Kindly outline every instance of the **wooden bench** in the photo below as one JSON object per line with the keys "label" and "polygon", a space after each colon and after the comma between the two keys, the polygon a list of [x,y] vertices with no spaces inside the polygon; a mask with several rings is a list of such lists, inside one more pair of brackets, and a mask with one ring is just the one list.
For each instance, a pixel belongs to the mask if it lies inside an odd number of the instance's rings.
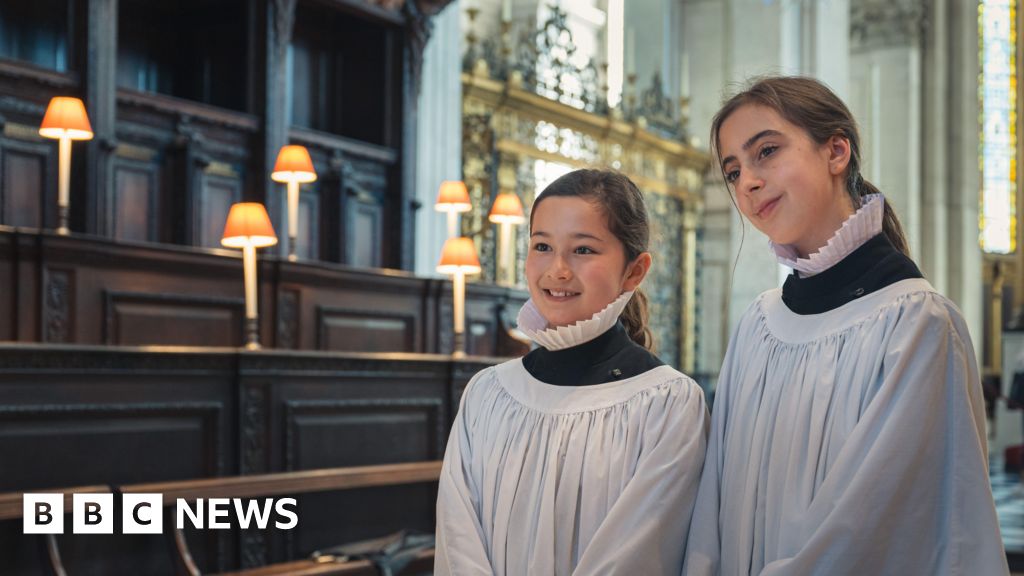
{"label": "wooden bench", "polygon": [[[191,503],[200,498],[258,498],[274,496],[288,496],[306,493],[431,482],[439,480],[441,461],[422,462],[326,469],[229,477],[210,478],[184,481],[138,484],[119,487],[120,493],[159,493],[163,495],[164,506],[172,506],[179,498]],[[334,561],[328,558],[293,561],[229,573],[233,576],[312,575],[376,576],[377,572],[372,563],[364,560]],[[167,528],[172,537],[177,571],[192,576],[202,576],[189,550],[184,533],[174,525],[173,514],[165,514]],[[430,571],[433,563],[433,550],[422,552],[409,566],[409,570]]]}
{"label": "wooden bench", "polygon": [[[71,514],[74,494],[85,494],[108,493],[112,491],[105,484],[79,487],[54,489],[40,489],[30,491],[34,493],[45,493],[52,494],[59,493],[64,495],[64,505],[63,509],[65,514]],[[25,492],[0,493],[0,521],[19,519],[23,518],[23,497]],[[48,566],[52,573],[58,576],[66,576],[66,571],[63,564],[55,535],[51,534],[42,535],[43,552]],[[65,518],[65,533],[70,532],[70,523]]]}

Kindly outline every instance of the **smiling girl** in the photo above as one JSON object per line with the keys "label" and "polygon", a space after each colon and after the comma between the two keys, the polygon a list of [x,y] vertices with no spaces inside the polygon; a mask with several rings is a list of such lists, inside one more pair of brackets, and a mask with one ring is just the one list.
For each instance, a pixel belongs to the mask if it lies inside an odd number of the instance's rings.
{"label": "smiling girl", "polygon": [[481,371],[467,385],[450,435],[439,486],[435,574],[583,574],[678,575],[705,448],[706,410],[701,389],[689,378],[664,364],[649,351],[654,346],[647,322],[646,299],[638,288],[653,261],[648,250],[649,226],[642,196],[630,179],[613,172],[580,169],[556,180],[537,197],[532,208],[526,272],[531,298],[519,314],[519,327],[540,345],[524,357]]}
{"label": "smiling girl", "polygon": [[808,78],[767,78],[729,100],[712,121],[712,146],[741,213],[769,238],[780,262],[794,269],[782,288],[763,293],[747,310],[733,334],[719,378],[707,455],[687,547],[686,574],[760,575],[1007,574],[1007,569],[988,479],[983,397],[972,342],[958,308],[929,285],[910,258],[900,225],[887,201],[860,174],[859,134],[849,110],[826,86]]}

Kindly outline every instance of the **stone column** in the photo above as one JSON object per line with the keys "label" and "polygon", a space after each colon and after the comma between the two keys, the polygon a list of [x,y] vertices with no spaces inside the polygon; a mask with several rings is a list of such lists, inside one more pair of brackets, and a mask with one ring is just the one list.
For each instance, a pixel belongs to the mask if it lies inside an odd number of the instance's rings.
{"label": "stone column", "polygon": [[812,76],[824,82],[844,100],[848,97],[849,77],[849,19],[850,5],[849,0],[790,0],[781,4],[781,23],[780,40],[782,44],[781,69],[782,73]]}
{"label": "stone column", "polygon": [[[942,197],[929,197],[929,212],[945,212],[946,227],[928,226],[933,237],[928,243],[945,244],[947,268],[944,293],[957,303],[964,315],[972,335],[976,351],[981,351],[983,315],[982,256],[979,244],[979,205],[980,173],[978,161],[979,140],[977,79],[979,74],[977,8],[976,3],[945,0],[933,0],[934,14],[945,19],[947,33],[937,28],[928,34],[937,49],[944,52],[943,73],[928,67],[925,72],[947,77],[942,89],[930,90],[925,95],[938,101],[948,96],[945,106],[932,107],[928,100],[926,127],[930,130],[941,129],[945,133],[939,138],[924,137],[926,142],[945,141],[945,152],[941,158],[926,158],[927,191],[943,189],[942,177],[932,179],[943,166],[946,171],[946,190]],[[924,260],[926,271],[938,257]],[[1001,342],[993,342],[992,346],[1001,346]]]}
{"label": "stone column", "polygon": [[921,247],[921,181],[922,159],[921,124],[923,107],[922,94],[922,38],[926,7],[921,0],[867,0],[853,4],[851,14],[851,81],[852,91],[849,104],[860,125],[862,136],[862,175],[883,192],[901,220],[912,252],[917,253]]}

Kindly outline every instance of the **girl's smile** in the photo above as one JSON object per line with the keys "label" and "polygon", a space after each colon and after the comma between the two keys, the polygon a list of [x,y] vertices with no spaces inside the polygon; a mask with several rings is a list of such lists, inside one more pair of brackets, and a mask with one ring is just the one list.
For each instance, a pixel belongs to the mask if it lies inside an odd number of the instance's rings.
{"label": "girl's smile", "polygon": [[758,218],[763,220],[769,218],[773,212],[775,207],[777,206],[782,198],[781,195],[774,198],[766,200],[758,205],[755,211],[755,216]]}

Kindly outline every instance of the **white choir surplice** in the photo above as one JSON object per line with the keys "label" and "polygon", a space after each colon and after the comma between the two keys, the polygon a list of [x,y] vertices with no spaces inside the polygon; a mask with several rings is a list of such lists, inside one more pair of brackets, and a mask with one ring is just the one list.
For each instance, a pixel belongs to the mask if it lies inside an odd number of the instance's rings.
{"label": "white choir surplice", "polygon": [[538,381],[516,359],[479,372],[467,386],[447,447],[439,486],[435,573],[441,575],[613,574],[636,575],[679,574],[689,521],[705,452],[707,424],[703,392],[695,382],[666,365],[627,379],[589,386],[559,386]]}
{"label": "white choir surplice", "polygon": [[902,280],[827,312],[801,316],[786,308],[779,289],[764,293],[745,313],[730,342],[714,404],[711,435],[686,553],[685,575],[870,575],[1007,574],[1007,568],[988,480],[983,398],[972,343],[958,309],[922,279]]}

